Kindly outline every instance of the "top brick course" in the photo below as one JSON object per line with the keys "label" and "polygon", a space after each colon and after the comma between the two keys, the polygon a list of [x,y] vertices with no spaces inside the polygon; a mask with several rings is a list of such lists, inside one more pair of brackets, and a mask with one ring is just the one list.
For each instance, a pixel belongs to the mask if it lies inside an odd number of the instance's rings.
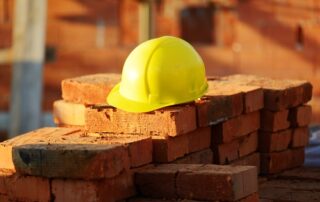
{"label": "top brick course", "polygon": [[220,78],[221,80],[230,81],[234,82],[234,84],[254,86],[260,86],[264,91],[264,108],[274,111],[278,111],[280,110],[298,106],[311,100],[312,94],[312,87],[311,83],[307,81],[297,80],[277,80],[264,77],[255,76],[251,75],[244,75],[238,74],[240,75],[234,75]]}
{"label": "top brick course", "polygon": [[106,103],[106,99],[108,94],[111,90],[120,80],[120,74],[95,74],[91,75],[87,75],[68,79],[63,80],[61,84],[62,90],[62,98],[67,101],[71,102],[84,104],[89,105],[93,104]]}

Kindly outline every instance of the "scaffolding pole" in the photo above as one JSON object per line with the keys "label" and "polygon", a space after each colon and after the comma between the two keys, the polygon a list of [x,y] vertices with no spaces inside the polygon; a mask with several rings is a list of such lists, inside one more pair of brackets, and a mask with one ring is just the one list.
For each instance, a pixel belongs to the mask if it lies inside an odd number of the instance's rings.
{"label": "scaffolding pole", "polygon": [[13,40],[13,72],[12,76],[10,109],[9,138],[11,138],[17,135],[41,127],[41,121],[42,81],[42,70],[44,57],[45,35],[47,4],[47,0],[16,0],[14,17]]}

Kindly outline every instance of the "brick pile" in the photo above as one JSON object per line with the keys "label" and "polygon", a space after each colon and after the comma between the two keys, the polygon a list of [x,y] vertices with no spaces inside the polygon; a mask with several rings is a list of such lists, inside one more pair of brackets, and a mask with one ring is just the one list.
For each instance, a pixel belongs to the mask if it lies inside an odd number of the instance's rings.
{"label": "brick pile", "polygon": [[311,121],[311,117],[312,113],[311,106],[306,104],[312,98],[312,86],[309,82],[297,80],[277,80],[268,78],[244,75],[234,75],[226,77],[220,79],[224,82],[229,82],[231,81],[237,85],[258,86],[262,88],[264,93],[264,107],[261,111],[261,118],[258,142],[258,150],[260,153],[261,164],[260,174],[274,174],[292,168],[300,166],[304,163],[304,149],[307,145],[309,141],[309,133],[308,126]]}
{"label": "brick pile", "polygon": [[[308,142],[306,134],[311,108],[305,104],[311,97],[312,86],[307,82],[290,83],[290,87],[283,85],[281,90],[271,90],[262,82],[260,77],[238,75],[220,78],[208,78],[209,89],[207,94],[195,102],[167,107],[146,113],[129,113],[105,104],[107,94],[120,79],[119,75],[98,74],[63,80],[62,85],[62,99],[54,102],[54,118],[59,128],[43,128],[0,143],[0,199],[4,201],[128,201],[132,202],[163,201],[229,201],[254,202],[258,201],[257,184],[257,173],[270,174],[289,168],[300,165],[304,156],[303,148]],[[284,164],[275,160],[273,156],[290,152],[290,163],[285,163],[281,170],[273,168]],[[265,136],[276,133],[282,139],[273,139],[265,140]],[[287,148],[279,149],[287,136],[289,142]],[[277,126],[283,124],[282,115],[289,123],[285,128]],[[295,102],[280,109],[283,103],[291,103]],[[274,83],[274,80],[266,79],[265,83]],[[260,170],[260,156],[262,161]],[[274,128],[278,129],[270,132]]]}

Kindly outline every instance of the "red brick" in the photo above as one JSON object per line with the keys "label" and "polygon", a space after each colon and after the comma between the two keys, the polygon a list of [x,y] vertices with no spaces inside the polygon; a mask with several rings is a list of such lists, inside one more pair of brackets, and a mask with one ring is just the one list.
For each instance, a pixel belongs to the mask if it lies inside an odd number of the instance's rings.
{"label": "red brick", "polygon": [[165,164],[139,171],[135,173],[135,182],[138,192],[144,196],[155,198],[177,198],[176,183],[176,178],[180,170],[191,170],[197,168],[201,166],[200,164],[191,164],[187,165],[183,164]]}
{"label": "red brick", "polygon": [[299,80],[277,80],[268,78],[249,75],[234,75],[230,76],[221,78],[227,80],[231,80],[235,83],[246,85],[250,85],[262,87],[264,91],[264,108],[269,110],[276,111],[282,110],[288,108],[297,106],[307,102],[311,100],[312,94],[312,86],[310,82]]}
{"label": "red brick", "polygon": [[268,152],[281,151],[285,150],[289,147],[292,137],[292,132],[291,128],[286,130],[275,132],[268,132],[260,131],[259,134],[259,151],[262,152]]}
{"label": "red brick", "polygon": [[253,86],[239,86],[240,89],[243,93],[244,91],[244,113],[248,113],[252,112],[257,111],[263,108],[264,104],[263,89],[259,87]]}
{"label": "red brick", "polygon": [[209,148],[211,143],[211,127],[205,127],[203,128],[199,128],[194,131],[187,134],[188,136],[188,143],[189,141],[188,148],[188,152],[190,153],[202,150],[203,149]]}
{"label": "red brick", "polygon": [[87,180],[58,179],[52,179],[52,193],[56,201],[75,201],[80,202],[95,201],[99,202],[110,201],[116,201],[124,199],[131,197],[135,195],[135,190],[133,182],[133,177],[132,173],[128,171],[129,172],[124,172],[117,176],[113,178],[105,179],[97,181],[95,180],[85,181]]}
{"label": "red brick", "polygon": [[216,145],[212,147],[214,157],[213,162],[216,164],[229,164],[230,162],[235,160],[239,158],[238,149],[239,151],[239,143],[236,139],[235,141],[229,143],[219,144],[221,145]]}
{"label": "red brick", "polygon": [[266,131],[274,132],[277,131],[289,128],[290,127],[289,116],[289,111],[287,110],[285,110],[274,112],[267,110],[262,110],[261,113],[261,130]]}
{"label": "red brick", "polygon": [[229,92],[231,89],[235,92],[242,92],[243,98],[243,112],[246,113],[257,111],[263,108],[264,104],[263,90],[262,88],[258,86],[238,84],[236,83],[232,80],[228,80],[216,78],[210,78],[209,76],[208,81],[209,79],[209,85],[212,89],[221,88],[224,90],[226,89],[230,89]]}
{"label": "red brick", "polygon": [[257,191],[257,171],[255,167],[247,166],[223,166],[208,164],[210,165],[196,164],[165,164],[136,172],[135,179],[135,183],[140,194],[145,197],[174,199],[176,198],[198,200],[223,200],[234,201],[249,196]]}
{"label": "red brick", "polygon": [[289,118],[290,121],[292,126],[295,127],[300,127],[309,125],[311,123],[312,113],[312,109],[310,105],[305,105],[290,109]]}
{"label": "red brick", "polygon": [[290,168],[291,164],[291,159],[292,155],[291,150],[286,150],[279,152],[265,153],[261,153],[260,159],[261,163],[261,173],[264,174],[273,174],[278,173],[286,169]]}
{"label": "red brick", "polygon": [[256,153],[253,153],[249,155],[245,156],[230,163],[230,165],[235,165],[252,166],[256,166],[258,171],[260,171],[260,154],[258,152],[254,152]]}
{"label": "red brick", "polygon": [[91,108],[87,108],[86,113],[86,130],[89,132],[99,132],[122,133],[139,133],[151,135],[168,136],[175,136],[187,133],[192,131],[196,129],[196,114],[195,107],[190,105],[180,105],[176,106],[168,107],[151,112],[147,113],[131,113],[122,111],[109,106],[94,106]]}
{"label": "red brick", "polygon": [[300,127],[302,128],[297,128],[293,129],[292,136],[291,148],[292,147],[304,147],[308,145],[309,141],[309,131],[308,127]]}
{"label": "red brick", "polygon": [[62,98],[67,101],[84,104],[93,104],[106,103],[106,98],[108,94],[111,90],[120,80],[120,74],[94,74],[92,75],[87,75],[79,77],[67,79],[63,80],[61,84],[62,94]]}
{"label": "red brick", "polygon": [[50,201],[50,190],[49,179],[31,176],[23,176],[9,171],[9,172],[0,171],[0,194],[8,195],[6,196],[11,201],[33,201],[46,202]]}
{"label": "red brick", "polygon": [[290,168],[298,167],[304,164],[305,156],[305,148],[297,148],[295,149],[291,149],[291,155],[292,155]]}
{"label": "red brick", "polygon": [[213,165],[211,164],[188,170],[183,170],[178,172],[177,179],[177,193],[180,198],[200,200],[210,200],[214,201],[218,200],[225,201],[235,201],[242,198],[246,197],[256,192],[257,192],[257,171],[255,167],[249,166],[225,166]]}
{"label": "red brick", "polygon": [[217,144],[230,142],[235,139],[239,137],[244,136],[252,132],[257,131],[260,127],[260,114],[257,110],[257,112],[253,112],[248,114],[246,114],[230,119],[226,121],[213,126],[212,131],[212,137],[214,144]]}
{"label": "red brick", "polygon": [[80,126],[84,126],[85,124],[85,105],[81,104],[73,103],[62,100],[58,100],[53,103],[53,112],[54,122],[59,125],[63,125]]}
{"label": "red brick", "polygon": [[130,160],[130,167],[132,168],[141,166],[152,162],[153,146],[152,140],[151,137],[147,136],[139,135],[127,135],[123,134],[119,135],[113,134],[104,134],[92,133],[88,133],[86,138],[90,138],[92,143],[93,142],[95,141],[99,144],[103,144],[114,145],[121,144],[125,146],[128,150],[128,152]]}
{"label": "red brick", "polygon": [[26,134],[7,141],[1,144],[6,148],[12,149],[12,155],[15,167],[20,173],[38,176],[53,177],[91,179],[110,177],[116,176],[124,170],[128,169],[130,165],[129,152],[135,141],[145,140],[143,137],[125,139],[125,137],[117,139],[90,135],[86,135],[84,132],[69,128],[43,128]]}
{"label": "red brick", "polygon": [[172,163],[177,164],[209,164],[213,163],[213,153],[211,149],[207,149],[203,150],[188,154],[183,157],[177,159],[172,162]]}
{"label": "red brick", "polygon": [[189,143],[189,139],[187,135],[180,135],[182,136],[172,137],[154,136],[152,137],[153,145],[153,160],[154,162],[163,163],[170,162],[176,159],[185,155],[185,154],[189,153],[189,147],[188,149]]}
{"label": "red brick", "polygon": [[257,151],[258,143],[258,133],[256,132],[254,132],[250,134],[239,139],[239,147],[238,151],[239,157],[243,157],[256,151]]}
{"label": "red brick", "polygon": [[227,118],[234,117],[240,115],[243,111],[243,93],[237,89],[232,89],[231,87],[227,87],[222,85],[210,85],[211,83],[209,81],[209,88],[208,93],[198,101],[196,105],[198,114],[198,123],[200,127],[203,127],[214,124],[227,119]]}

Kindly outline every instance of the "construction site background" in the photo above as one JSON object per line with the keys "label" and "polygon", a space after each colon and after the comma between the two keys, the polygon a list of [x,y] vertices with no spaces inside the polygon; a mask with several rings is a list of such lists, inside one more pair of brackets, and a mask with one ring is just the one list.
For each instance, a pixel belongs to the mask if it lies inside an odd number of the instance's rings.
{"label": "construction site background", "polygon": [[[166,35],[172,35],[181,37],[193,44],[202,57],[206,65],[207,75],[216,75],[220,76],[238,73],[252,74],[280,78],[303,79],[311,81],[314,87],[313,107],[314,121],[320,122],[320,83],[320,57],[316,57],[320,50],[320,1],[316,0],[192,0],[154,0],[152,4],[152,24],[149,28],[151,38]],[[52,111],[52,103],[61,97],[60,84],[62,79],[80,75],[101,72],[121,72],[123,62],[132,49],[143,39],[144,29],[140,27],[142,14],[141,5],[147,2],[135,0],[101,0],[97,1],[83,0],[68,0],[60,1],[48,0],[48,9],[46,43],[46,63],[44,68],[43,111]],[[12,33],[14,0],[0,0],[0,49],[12,47]],[[0,64],[0,111],[8,111],[10,102],[11,64]]]}

